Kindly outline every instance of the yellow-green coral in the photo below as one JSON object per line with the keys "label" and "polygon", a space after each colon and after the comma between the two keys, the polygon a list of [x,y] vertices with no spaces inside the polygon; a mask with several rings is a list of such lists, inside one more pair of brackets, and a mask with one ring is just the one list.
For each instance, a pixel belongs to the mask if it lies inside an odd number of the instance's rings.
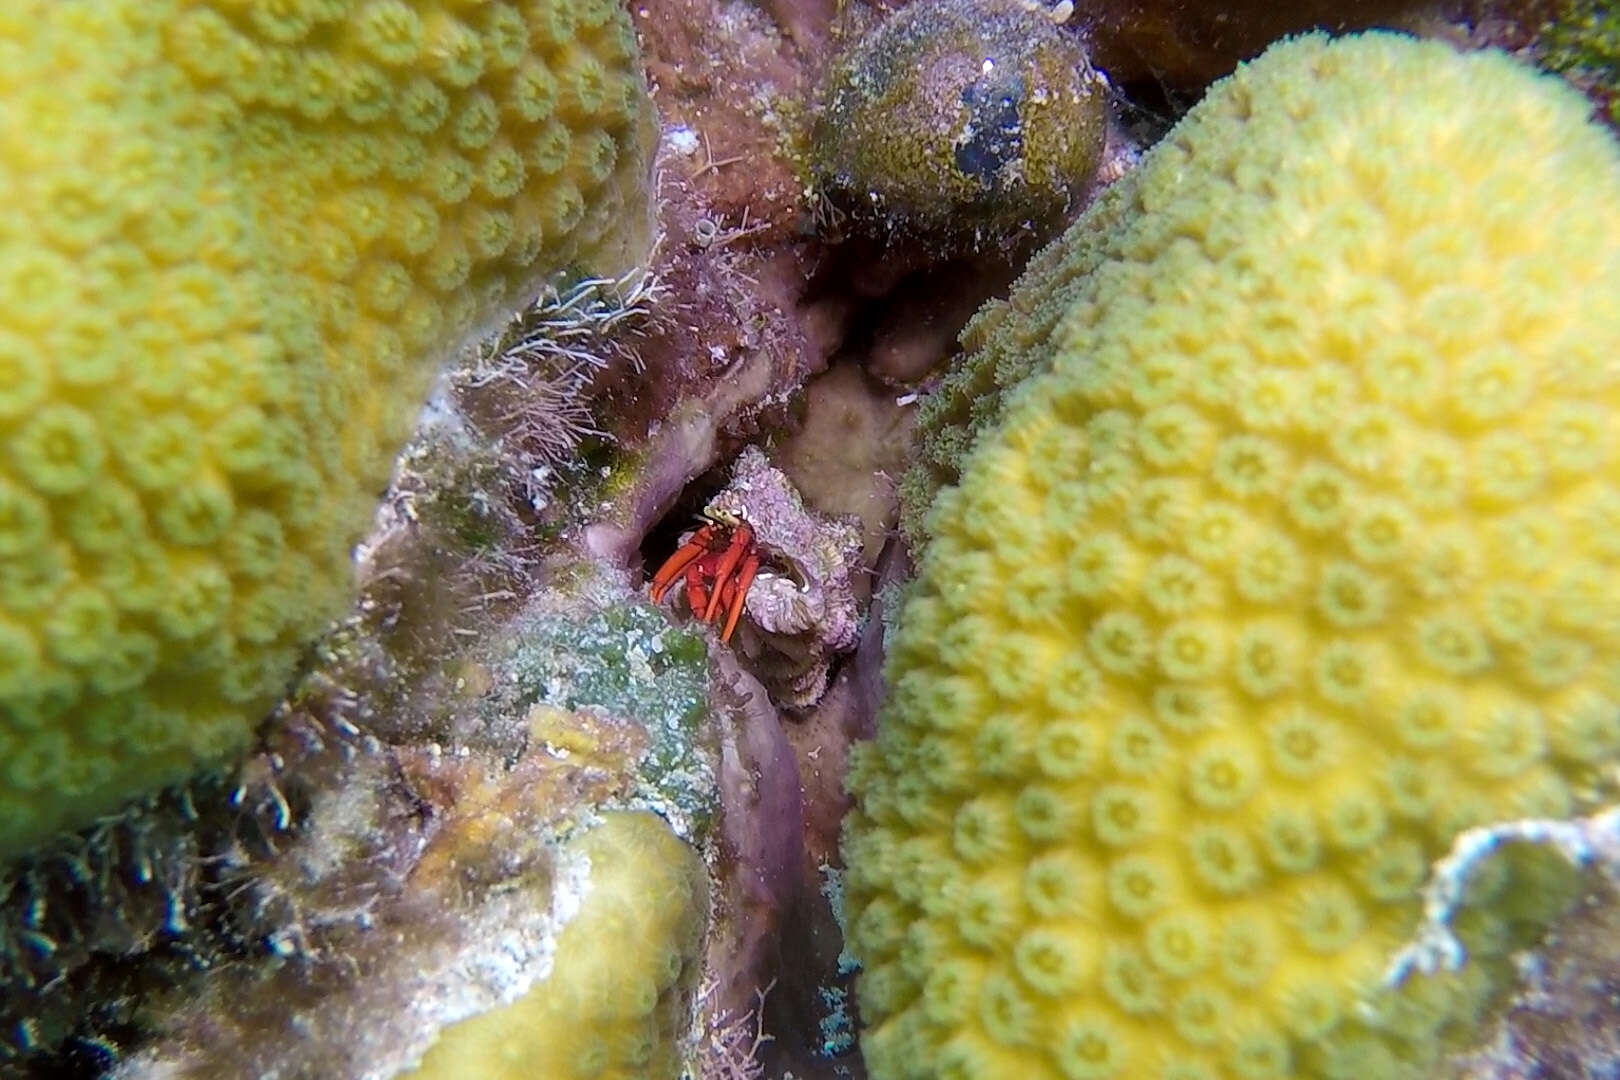
{"label": "yellow-green coral", "polygon": [[1316,35],[1278,46],[1216,87],[1146,160],[1053,248],[979,331],[1043,371],[1019,388],[928,517],[931,539],[890,655],[891,694],[876,741],[851,764],[858,809],[847,830],[848,892],[867,1058],[873,1077],[1215,1078],[1416,1076],[1473,1024],[1502,973],[1504,951],[1545,916],[1503,880],[1482,884],[1459,928],[1473,955],[1463,969],[1378,993],[1387,966],[1418,922],[1420,883],[1459,830],[1487,820],[1568,813],[1620,753],[1620,367],[1620,155],[1574,92],[1505,58],[1380,33],[1333,42]]}
{"label": "yellow-green coral", "polygon": [[12,0],[0,17],[0,853],[18,848],[242,746],[256,718],[284,687],[303,644],[345,601],[349,556],[442,354],[561,267],[621,267],[642,242],[650,116],[627,17],[614,0],[285,0],[275,3],[167,0]]}
{"label": "yellow-green coral", "polygon": [[560,933],[551,974],[515,1002],[448,1027],[410,1075],[418,1080],[499,1079],[536,1077],[560,1080],[673,1080],[679,1073],[679,1044],[686,1027],[685,1007],[697,973],[708,908],[707,875],[701,859],[659,818],[649,813],[612,813],[575,846],[590,862],[590,884],[579,912]]}

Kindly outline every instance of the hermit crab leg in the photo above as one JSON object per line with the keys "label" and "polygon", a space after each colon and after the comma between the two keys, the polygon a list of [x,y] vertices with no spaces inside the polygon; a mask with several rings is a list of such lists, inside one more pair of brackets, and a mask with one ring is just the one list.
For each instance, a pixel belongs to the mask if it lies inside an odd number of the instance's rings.
{"label": "hermit crab leg", "polygon": [[728,643],[742,612],[748,591],[760,564],[759,556],[750,553],[743,561],[734,584],[734,593],[730,599],[727,618],[721,634],[721,643]]}
{"label": "hermit crab leg", "polygon": [[701,564],[693,562],[686,571],[687,604],[695,614],[707,604],[707,591],[703,582],[703,572]]}
{"label": "hermit crab leg", "polygon": [[[735,529],[730,542],[716,571],[715,578],[716,582],[724,582],[729,578],[747,553],[752,542],[752,531],[747,524],[738,524]],[[713,620],[720,604],[720,591],[718,587],[701,614],[702,621],[708,622]],[[695,613],[698,609],[698,604],[694,601],[691,608]]]}
{"label": "hermit crab leg", "polygon": [[655,604],[660,603],[668,589],[686,568],[705,553],[714,535],[713,526],[704,525],[694,532],[691,538],[664,562],[652,580],[650,597]]}

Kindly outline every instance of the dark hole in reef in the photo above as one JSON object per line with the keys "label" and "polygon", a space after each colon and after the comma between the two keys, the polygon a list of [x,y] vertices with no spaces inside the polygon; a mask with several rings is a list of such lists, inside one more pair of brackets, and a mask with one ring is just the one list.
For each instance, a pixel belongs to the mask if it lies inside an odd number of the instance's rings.
{"label": "dark hole in reef", "polygon": [[98,1028],[88,1025],[84,1032],[69,1035],[53,1053],[37,1057],[26,1064],[21,1072],[4,1072],[5,1076],[43,1080],[96,1080],[107,1075],[122,1059],[122,1047],[127,1044],[138,1045],[142,1033],[132,1025],[121,1024]]}
{"label": "dark hole in reef", "polygon": [[[856,236],[827,249],[806,290],[803,306],[838,312],[836,341],[829,350],[829,367],[847,361],[884,380],[874,349],[901,339],[928,337],[931,324],[950,325],[935,360],[935,368],[956,350],[956,336],[971,314],[990,298],[1004,295],[1031,248],[1017,244],[973,255],[943,255],[916,238]],[[914,378],[904,378],[892,385],[913,384]]]}
{"label": "dark hole in reef", "polygon": [[1190,108],[1199,98],[1181,93],[1162,82],[1152,79],[1139,79],[1116,87],[1111,97],[1115,121],[1135,145],[1145,147],[1157,144],[1163,136]]}
{"label": "dark hole in reef", "polygon": [[[883,243],[864,237],[847,241],[831,251],[808,284],[805,307],[821,304],[839,310],[836,344],[829,350],[829,367],[841,358],[864,357],[889,307],[889,301],[897,284],[913,274],[904,263],[896,263],[892,268],[884,261],[892,258]],[[878,276],[880,280],[860,282],[867,291],[851,288],[851,274],[864,273]],[[792,400],[796,424],[802,419],[806,396],[801,392]]]}

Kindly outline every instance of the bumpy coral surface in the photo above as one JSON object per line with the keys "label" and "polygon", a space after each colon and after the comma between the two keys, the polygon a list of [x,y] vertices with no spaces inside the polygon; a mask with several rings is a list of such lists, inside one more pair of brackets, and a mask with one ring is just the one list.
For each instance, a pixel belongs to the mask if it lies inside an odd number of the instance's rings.
{"label": "bumpy coral surface", "polygon": [[708,881],[703,862],[661,819],[650,813],[611,813],[577,845],[590,862],[590,883],[580,910],[560,934],[551,974],[517,1001],[450,1027],[426,1054],[420,1067],[405,1074],[420,1080],[547,1078],[609,1080],[672,1080],[679,1075],[678,1043],[686,1028],[686,1003],[697,973],[708,910]]}
{"label": "bumpy coral surface", "polygon": [[1385,1077],[1417,1075],[1478,1020],[1506,950],[1538,921],[1536,888],[1507,875],[1479,884],[1463,969],[1377,990],[1416,922],[1426,869],[1462,828],[1491,820],[1567,814],[1620,752],[1620,469],[1615,443],[1620,395],[1620,155],[1575,93],[1496,54],[1457,55],[1444,45],[1371,34],[1335,42],[1315,36],[1280,45],[1223,83],[1045,257],[993,319],[1002,349],[1045,356],[929,515],[930,544],[891,653],[892,696],[876,739],[851,767],[859,807],[846,832],[852,945],[862,963],[863,1044],[873,1077]]}
{"label": "bumpy coral surface", "polygon": [[559,267],[621,264],[637,240],[649,123],[628,20],[612,0],[447,3],[431,0],[290,0],[284,3],[22,0],[0,14],[0,599],[0,851],[14,849],[236,748],[290,676],[300,647],[344,601],[349,552],[414,416],[438,356]]}

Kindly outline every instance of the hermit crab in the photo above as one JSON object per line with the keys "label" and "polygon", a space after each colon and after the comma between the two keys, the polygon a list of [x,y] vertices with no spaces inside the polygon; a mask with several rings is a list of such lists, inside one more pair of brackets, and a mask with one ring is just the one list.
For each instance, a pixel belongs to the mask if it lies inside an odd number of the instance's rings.
{"label": "hermit crab", "polygon": [[692,612],[706,622],[713,622],[723,607],[726,618],[721,635],[722,642],[729,642],[744,607],[746,597],[760,566],[760,557],[751,527],[745,522],[717,512],[705,511],[707,522],[693,532],[658,570],[651,582],[650,595],[654,603],[660,603],[672,584],[684,574],[687,601]]}
{"label": "hermit crab", "polygon": [[834,654],[852,649],[858,638],[859,618],[852,582],[862,558],[861,532],[852,522],[827,517],[807,507],[785,474],[771,465],[761,450],[749,446],[737,457],[731,482],[703,508],[701,523],[683,538],[676,551],[659,568],[648,585],[654,603],[683,596],[692,614],[708,624],[722,621],[721,641],[738,640],[735,647],[780,703],[797,706],[811,705],[824,691]]}

